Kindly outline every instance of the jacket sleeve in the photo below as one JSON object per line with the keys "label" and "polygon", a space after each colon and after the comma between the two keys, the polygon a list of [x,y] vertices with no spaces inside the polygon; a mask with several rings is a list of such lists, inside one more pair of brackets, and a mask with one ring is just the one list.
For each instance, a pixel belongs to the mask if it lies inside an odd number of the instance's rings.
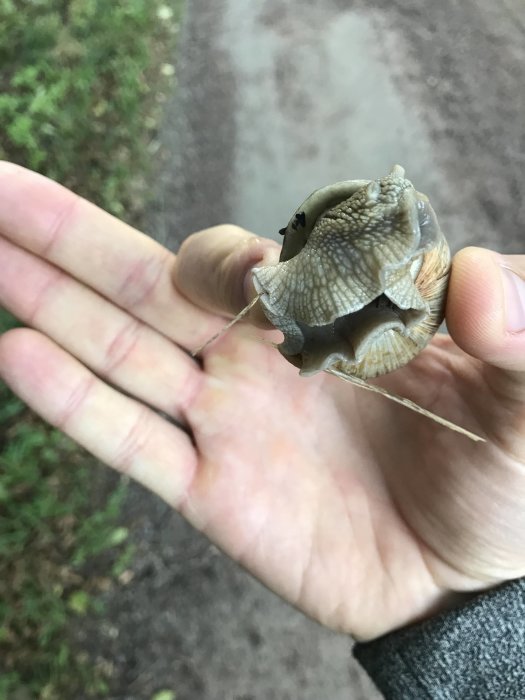
{"label": "jacket sleeve", "polygon": [[354,655],[374,681],[387,700],[525,700],[525,578],[502,585],[491,591],[475,597],[462,607],[392,633],[371,642],[355,644]]}

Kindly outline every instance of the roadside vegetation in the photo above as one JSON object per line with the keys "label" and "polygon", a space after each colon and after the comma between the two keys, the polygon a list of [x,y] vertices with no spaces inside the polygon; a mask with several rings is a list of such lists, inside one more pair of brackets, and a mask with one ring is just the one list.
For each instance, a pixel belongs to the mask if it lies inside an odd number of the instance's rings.
{"label": "roadside vegetation", "polygon": [[[179,17],[178,4],[153,0],[0,0],[0,156],[44,173],[133,224],[140,225],[148,198],[148,179],[156,147],[155,139],[165,97],[174,84],[172,61]],[[106,670],[93,665],[88,654],[78,649],[68,631],[84,615],[103,612],[99,595],[110,587],[125,582],[133,553],[127,530],[118,523],[126,488],[124,480],[109,494],[100,494],[100,466],[65,437],[39,420],[0,382],[0,700],[50,700],[79,697],[104,698],[110,683]],[[17,322],[0,308],[0,334]]]}

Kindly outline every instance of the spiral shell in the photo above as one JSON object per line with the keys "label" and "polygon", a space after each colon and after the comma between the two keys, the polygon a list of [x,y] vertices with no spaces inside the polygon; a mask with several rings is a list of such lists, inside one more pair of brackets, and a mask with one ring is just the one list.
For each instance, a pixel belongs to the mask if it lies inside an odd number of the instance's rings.
{"label": "spiral shell", "polygon": [[342,182],[317,190],[297,209],[285,230],[282,253],[279,264],[253,269],[253,280],[265,314],[274,326],[284,333],[284,341],[278,348],[285,358],[300,368],[301,374],[310,375],[322,370],[336,370],[350,376],[366,379],[390,372],[406,364],[425,347],[443,320],[450,266],[450,251],[428,198],[415,190],[401,166],[394,166],[389,176],[373,181],[362,180]]}

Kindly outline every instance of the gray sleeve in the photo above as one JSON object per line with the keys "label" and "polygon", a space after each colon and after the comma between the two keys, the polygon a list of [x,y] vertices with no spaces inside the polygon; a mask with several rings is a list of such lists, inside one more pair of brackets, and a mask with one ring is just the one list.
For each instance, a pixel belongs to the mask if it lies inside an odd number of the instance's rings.
{"label": "gray sleeve", "polygon": [[358,644],[354,648],[354,655],[374,681],[387,700],[525,700],[525,578],[506,584],[474,598],[459,609],[447,612],[418,624],[394,632],[371,642]]}

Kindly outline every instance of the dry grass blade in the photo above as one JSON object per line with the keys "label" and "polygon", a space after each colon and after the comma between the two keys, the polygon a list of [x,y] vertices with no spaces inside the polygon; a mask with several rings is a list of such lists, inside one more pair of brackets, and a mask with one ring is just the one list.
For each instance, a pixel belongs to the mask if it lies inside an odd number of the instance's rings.
{"label": "dry grass blade", "polygon": [[381,387],[369,384],[363,380],[345,374],[336,370],[330,369],[326,369],[327,372],[368,391],[379,394],[413,411],[418,413],[447,428],[463,435],[476,442],[486,442],[485,439],[421,407],[417,404],[410,400],[391,393],[385,389]]}
{"label": "dry grass blade", "polygon": [[192,351],[191,356],[196,357],[201,353],[209,346],[221,337],[234,325],[245,317],[258,301],[261,295],[258,295],[226,325],[217,333],[206,341],[203,345]]}

